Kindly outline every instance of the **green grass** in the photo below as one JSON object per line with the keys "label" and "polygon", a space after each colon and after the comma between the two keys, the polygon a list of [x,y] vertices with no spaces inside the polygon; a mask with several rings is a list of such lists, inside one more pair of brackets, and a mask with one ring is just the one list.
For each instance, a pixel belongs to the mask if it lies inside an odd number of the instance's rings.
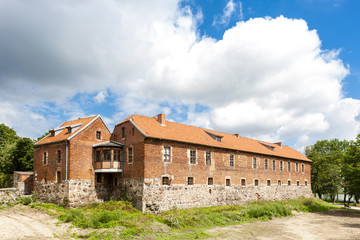
{"label": "green grass", "polygon": [[222,226],[247,223],[257,221],[266,221],[276,217],[291,216],[294,211],[301,212],[316,212],[327,211],[336,207],[324,201],[314,198],[309,199],[303,198],[294,200],[253,202],[248,204],[227,206],[198,208],[186,209],[182,210],[176,209],[164,212],[158,215],[142,213],[133,207],[129,202],[123,201],[109,201],[101,204],[97,203],[93,203],[85,205],[76,209],[67,209],[53,204],[45,203],[36,203],[30,204],[31,207],[45,211],[52,215],[57,216],[60,221],[65,222],[71,222],[73,226],[81,228],[93,229],[94,231],[85,236],[77,236],[92,239],[126,239],[141,238],[147,236],[158,239],[203,239],[211,236],[203,231],[206,228],[217,226]]}

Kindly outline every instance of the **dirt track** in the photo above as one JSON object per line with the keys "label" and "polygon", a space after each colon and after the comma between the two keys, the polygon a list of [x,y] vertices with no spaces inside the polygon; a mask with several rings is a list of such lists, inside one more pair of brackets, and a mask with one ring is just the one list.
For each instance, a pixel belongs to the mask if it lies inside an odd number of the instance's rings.
{"label": "dirt track", "polygon": [[[222,227],[216,227],[205,231],[210,234],[218,236],[214,239],[256,239],[260,240],[269,239],[277,240],[279,239],[294,240],[302,239],[306,240],[317,239],[339,239],[343,240],[352,239],[360,239],[360,211],[356,213],[342,210],[338,210],[325,213],[310,213],[298,214],[295,216],[279,218],[266,222],[259,222],[241,225]],[[69,228],[71,224],[57,224],[57,219],[52,218],[47,214],[32,208],[18,205],[12,208],[4,210],[0,210],[0,239],[71,239],[71,232],[84,233],[75,228]]]}
{"label": "dirt track", "polygon": [[343,210],[334,210],[324,213],[305,213],[294,216],[279,218],[266,222],[259,222],[235,226],[219,227],[213,228],[207,231],[209,234],[221,234],[214,239],[251,239],[262,240],[266,239],[275,240],[301,240],[299,239],[309,240],[330,239],[335,240],[342,239],[340,240],[355,239],[360,240],[360,212],[356,212],[356,213]]}

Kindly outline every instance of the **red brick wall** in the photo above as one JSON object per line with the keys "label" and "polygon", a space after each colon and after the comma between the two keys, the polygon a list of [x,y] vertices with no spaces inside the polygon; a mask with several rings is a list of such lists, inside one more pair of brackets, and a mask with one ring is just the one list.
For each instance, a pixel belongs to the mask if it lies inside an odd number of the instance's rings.
{"label": "red brick wall", "polygon": [[[174,176],[171,183],[178,184],[187,184],[187,177],[194,177],[194,184],[207,184],[208,177],[213,177],[214,184],[225,184],[225,178],[231,178],[231,184],[240,184],[242,178],[246,178],[246,185],[253,184],[254,180],[258,179],[260,184],[266,184],[267,179],[271,180],[271,184],[277,184],[280,179],[283,185],[287,185],[288,179],[291,179],[291,184],[295,184],[298,179],[301,185],[305,185],[305,179],[310,185],[310,163],[276,157],[272,157],[254,154],[215,148],[163,140],[147,139],[145,146],[145,178],[158,178],[164,175]],[[171,162],[164,162],[162,153],[164,145],[171,147]],[[196,149],[197,153],[197,164],[189,164],[188,149]],[[205,165],[205,151],[211,151],[211,166]],[[234,167],[229,167],[229,154],[234,154]],[[257,157],[257,169],[252,169],[252,158]],[[268,158],[268,170],[264,170],[264,159]],[[272,171],[272,160],[276,160],[276,170]],[[287,172],[287,162],[291,161],[291,172]],[[279,161],[283,161],[283,171],[279,171]],[[299,172],[295,172],[295,162],[299,162]],[[305,164],[305,173],[301,173],[301,164]]]}
{"label": "red brick wall", "polygon": [[[119,142],[125,145],[123,153],[124,154],[123,173],[124,178],[144,178],[144,137],[140,131],[129,122],[124,123],[116,126],[112,134],[111,139],[115,141]],[[128,160],[128,151],[129,147],[133,147],[133,159],[131,163]],[[122,137],[122,128],[125,127],[125,137]]]}
{"label": "red brick wall", "polygon": [[[60,170],[62,175],[61,178],[65,180],[65,160],[66,152],[65,141],[61,142],[37,146],[35,146],[34,153],[34,175],[35,181],[42,181],[45,177],[47,181],[56,181],[56,172]],[[47,164],[44,164],[44,160],[43,158],[44,152],[48,152],[48,157]],[[61,160],[59,164],[57,161],[57,152],[59,149],[61,152]]]}
{"label": "red brick wall", "polygon": [[[95,144],[111,140],[110,139],[111,134],[104,124],[100,118],[97,118],[93,123],[70,140],[69,149],[69,163],[68,168],[69,176],[69,180],[78,179],[87,180],[85,179],[90,179],[94,180],[94,164],[93,150],[92,146]],[[101,140],[96,139],[96,134],[97,130],[101,132]]]}

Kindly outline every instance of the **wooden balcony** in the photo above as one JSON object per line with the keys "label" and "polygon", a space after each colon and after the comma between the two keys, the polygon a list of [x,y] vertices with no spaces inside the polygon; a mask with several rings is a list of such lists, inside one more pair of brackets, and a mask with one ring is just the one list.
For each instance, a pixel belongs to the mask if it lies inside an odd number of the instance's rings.
{"label": "wooden balcony", "polygon": [[103,173],[121,172],[123,171],[123,162],[121,161],[102,161],[98,162],[95,162],[95,172],[98,173],[102,172]]}

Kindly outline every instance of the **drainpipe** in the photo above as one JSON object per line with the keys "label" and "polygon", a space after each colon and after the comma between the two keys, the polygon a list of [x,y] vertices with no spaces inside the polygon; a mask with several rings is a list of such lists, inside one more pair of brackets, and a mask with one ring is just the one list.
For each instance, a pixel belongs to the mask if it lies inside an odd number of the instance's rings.
{"label": "drainpipe", "polygon": [[66,142],[66,179],[65,179],[67,182],[68,178],[68,140],[64,141]]}

